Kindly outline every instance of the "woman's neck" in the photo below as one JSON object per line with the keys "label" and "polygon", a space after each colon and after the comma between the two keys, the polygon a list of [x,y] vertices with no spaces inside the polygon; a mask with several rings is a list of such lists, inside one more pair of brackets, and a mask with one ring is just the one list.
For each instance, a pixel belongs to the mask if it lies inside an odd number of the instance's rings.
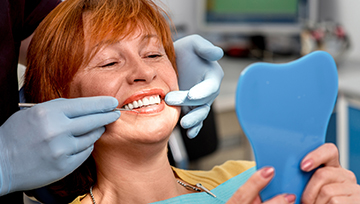
{"label": "woman's neck", "polygon": [[176,179],[167,158],[167,144],[153,144],[151,145],[138,145],[137,148],[127,149],[126,147],[113,149],[107,149],[99,151],[94,151],[94,156],[97,166],[97,183],[94,187],[93,191],[96,201],[103,204],[110,203],[119,203],[120,200],[124,203],[148,203],[166,199],[183,194],[189,193],[186,189],[177,184]]}

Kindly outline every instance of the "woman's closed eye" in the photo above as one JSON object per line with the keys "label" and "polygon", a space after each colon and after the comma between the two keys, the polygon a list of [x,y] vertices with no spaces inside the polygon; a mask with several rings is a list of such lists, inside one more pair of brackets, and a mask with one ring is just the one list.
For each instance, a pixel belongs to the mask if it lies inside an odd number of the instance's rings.
{"label": "woman's closed eye", "polygon": [[114,62],[105,63],[105,64],[98,66],[102,68],[109,67],[116,65],[118,62],[114,61]]}
{"label": "woman's closed eye", "polygon": [[156,58],[161,57],[163,56],[159,54],[155,54],[153,55],[149,55],[148,58]]}
{"label": "woman's closed eye", "polygon": [[147,58],[158,58],[164,56],[161,54],[150,54],[145,57]]}

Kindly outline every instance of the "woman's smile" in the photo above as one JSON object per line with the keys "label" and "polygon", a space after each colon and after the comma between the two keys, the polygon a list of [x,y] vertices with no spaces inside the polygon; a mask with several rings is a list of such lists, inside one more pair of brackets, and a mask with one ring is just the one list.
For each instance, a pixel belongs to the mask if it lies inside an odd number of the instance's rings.
{"label": "woman's smile", "polygon": [[163,100],[165,95],[163,90],[161,89],[150,89],[148,90],[143,90],[136,93],[132,95],[124,101],[123,105],[121,107],[128,110],[134,110],[133,112],[129,112],[127,113],[134,114],[148,114],[160,112],[165,108],[165,105]]}

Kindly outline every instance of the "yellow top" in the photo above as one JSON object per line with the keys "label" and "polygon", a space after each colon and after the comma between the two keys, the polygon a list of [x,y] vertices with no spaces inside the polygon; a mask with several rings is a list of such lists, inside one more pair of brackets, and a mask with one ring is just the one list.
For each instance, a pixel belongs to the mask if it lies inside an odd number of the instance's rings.
{"label": "yellow top", "polygon": [[[219,166],[215,166],[214,168],[209,171],[189,170],[185,170],[172,167],[175,174],[177,174],[180,179],[190,184],[195,185],[196,183],[200,183],[207,189],[211,190],[215,188],[229,179],[255,166],[255,162],[251,161],[236,161],[230,160]],[[76,198],[71,204],[81,204],[81,200],[86,196],[86,194]]]}

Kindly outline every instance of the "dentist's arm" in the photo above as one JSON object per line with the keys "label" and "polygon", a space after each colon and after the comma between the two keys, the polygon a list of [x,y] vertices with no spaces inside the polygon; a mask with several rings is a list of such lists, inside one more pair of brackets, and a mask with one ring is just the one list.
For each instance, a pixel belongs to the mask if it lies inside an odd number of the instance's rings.
{"label": "dentist's arm", "polygon": [[219,93],[220,86],[224,73],[217,61],[223,56],[223,52],[221,48],[215,46],[211,43],[198,35],[191,35],[178,40],[174,43],[177,60],[177,65],[179,76],[179,83],[180,91],[176,91],[168,93],[165,99],[166,103],[170,105],[184,106],[183,110],[187,113],[181,120],[180,123],[183,128],[188,129],[187,134],[189,138],[194,138],[201,129],[203,121],[207,116],[210,110],[210,106]]}
{"label": "dentist's arm", "polygon": [[14,113],[0,128],[0,196],[16,191],[34,189],[54,182],[62,178],[74,170],[88,158],[92,151],[94,142],[98,140],[105,130],[104,126],[117,120],[120,115],[120,111],[111,111],[118,106],[118,101],[112,97],[93,97],[89,98],[67,99],[58,99],[39,104],[31,108]]}

